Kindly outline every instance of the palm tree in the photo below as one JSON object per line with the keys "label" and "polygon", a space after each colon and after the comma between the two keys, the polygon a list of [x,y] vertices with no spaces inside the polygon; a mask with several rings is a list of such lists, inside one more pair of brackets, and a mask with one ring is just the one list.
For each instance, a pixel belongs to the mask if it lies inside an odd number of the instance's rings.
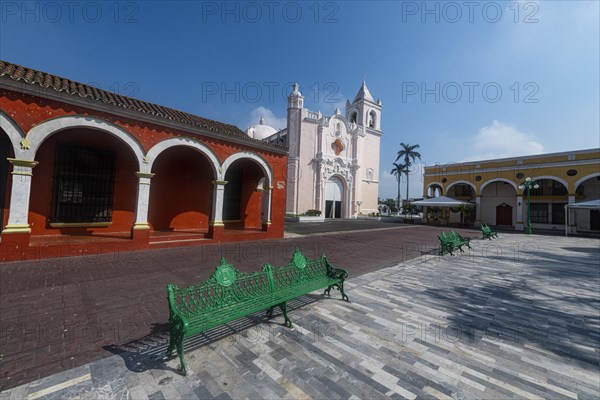
{"label": "palm tree", "polygon": [[406,202],[408,205],[409,191],[409,172],[410,168],[417,159],[421,160],[421,154],[415,150],[421,146],[419,145],[412,145],[403,143],[400,143],[401,148],[397,154],[396,162],[401,159],[403,160],[403,166],[406,168],[404,172],[406,175],[407,181]]}
{"label": "palm tree", "polygon": [[402,174],[406,172],[408,170],[407,169],[404,164],[394,163],[393,162],[394,167],[391,171],[391,174],[395,176],[397,181],[398,186],[397,199],[397,206],[398,212],[400,209],[400,183]]}

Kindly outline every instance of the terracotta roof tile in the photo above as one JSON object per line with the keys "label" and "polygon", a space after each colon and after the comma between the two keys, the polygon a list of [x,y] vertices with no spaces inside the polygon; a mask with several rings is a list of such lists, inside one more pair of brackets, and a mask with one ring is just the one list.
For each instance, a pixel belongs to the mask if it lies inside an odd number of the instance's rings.
{"label": "terracotta roof tile", "polygon": [[73,81],[57,76],[0,60],[0,78],[8,79],[29,84],[35,84],[68,95],[85,98],[111,105],[117,108],[130,109],[156,118],[158,124],[162,120],[174,121],[220,134],[226,137],[231,136],[242,139],[250,144],[255,143],[265,144],[271,147],[282,149],[288,149],[284,146],[270,144],[251,138],[236,126],[208,119],[195,115],[137,99],[123,96],[88,85]]}

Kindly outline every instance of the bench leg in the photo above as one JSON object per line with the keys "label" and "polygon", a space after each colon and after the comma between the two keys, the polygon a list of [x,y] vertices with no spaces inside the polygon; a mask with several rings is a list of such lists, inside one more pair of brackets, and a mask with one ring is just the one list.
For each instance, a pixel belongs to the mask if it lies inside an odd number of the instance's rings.
{"label": "bench leg", "polygon": [[293,327],[292,326],[292,323],[288,316],[287,311],[287,302],[283,302],[283,303],[278,304],[278,306],[282,312],[284,316],[285,321],[284,325],[289,328]]}
{"label": "bench leg", "polygon": [[180,367],[183,374],[183,375],[187,375],[187,365],[184,358],[184,349],[183,336],[181,336],[178,341],[177,344],[177,350],[180,360]]}
{"label": "bench leg", "polygon": [[343,287],[343,282],[342,282],[338,284],[331,285],[324,291],[324,295],[330,296],[330,290],[335,287],[340,291],[342,295],[342,299],[348,302],[349,302],[349,298],[348,297],[345,293]]}
{"label": "bench leg", "polygon": [[266,312],[266,317],[268,318],[272,318],[273,314],[273,313],[275,306],[271,307],[269,307]]}

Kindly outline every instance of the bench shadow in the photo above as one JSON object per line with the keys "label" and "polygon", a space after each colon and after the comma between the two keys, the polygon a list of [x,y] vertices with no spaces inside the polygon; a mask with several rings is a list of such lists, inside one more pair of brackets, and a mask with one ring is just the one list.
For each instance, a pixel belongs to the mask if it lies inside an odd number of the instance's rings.
{"label": "bench shadow", "polygon": [[[111,345],[103,346],[104,350],[123,358],[127,369],[133,372],[139,373],[154,369],[181,373],[178,369],[168,366],[167,361],[178,357],[175,350],[172,357],[167,357],[166,353],[169,343],[169,325],[165,323],[152,325],[151,333],[144,337],[121,345]],[[271,318],[266,318],[266,309],[213,328],[209,330],[184,339],[184,350],[187,356],[190,352],[233,335],[242,333],[254,327],[264,324],[283,325],[283,313],[276,307]],[[304,307],[323,299],[337,300],[333,293],[331,297],[322,295],[307,294],[287,302],[287,311],[293,323],[293,311]]]}

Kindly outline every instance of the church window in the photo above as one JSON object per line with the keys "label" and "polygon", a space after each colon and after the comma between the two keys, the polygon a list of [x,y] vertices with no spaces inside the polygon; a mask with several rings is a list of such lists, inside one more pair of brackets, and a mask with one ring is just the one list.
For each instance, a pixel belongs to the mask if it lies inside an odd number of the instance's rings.
{"label": "church window", "polygon": [[352,112],[350,116],[350,122],[353,123],[357,123],[357,112]]}
{"label": "church window", "polygon": [[374,170],[372,168],[368,168],[366,171],[366,176],[367,180],[373,181],[374,179]]}

